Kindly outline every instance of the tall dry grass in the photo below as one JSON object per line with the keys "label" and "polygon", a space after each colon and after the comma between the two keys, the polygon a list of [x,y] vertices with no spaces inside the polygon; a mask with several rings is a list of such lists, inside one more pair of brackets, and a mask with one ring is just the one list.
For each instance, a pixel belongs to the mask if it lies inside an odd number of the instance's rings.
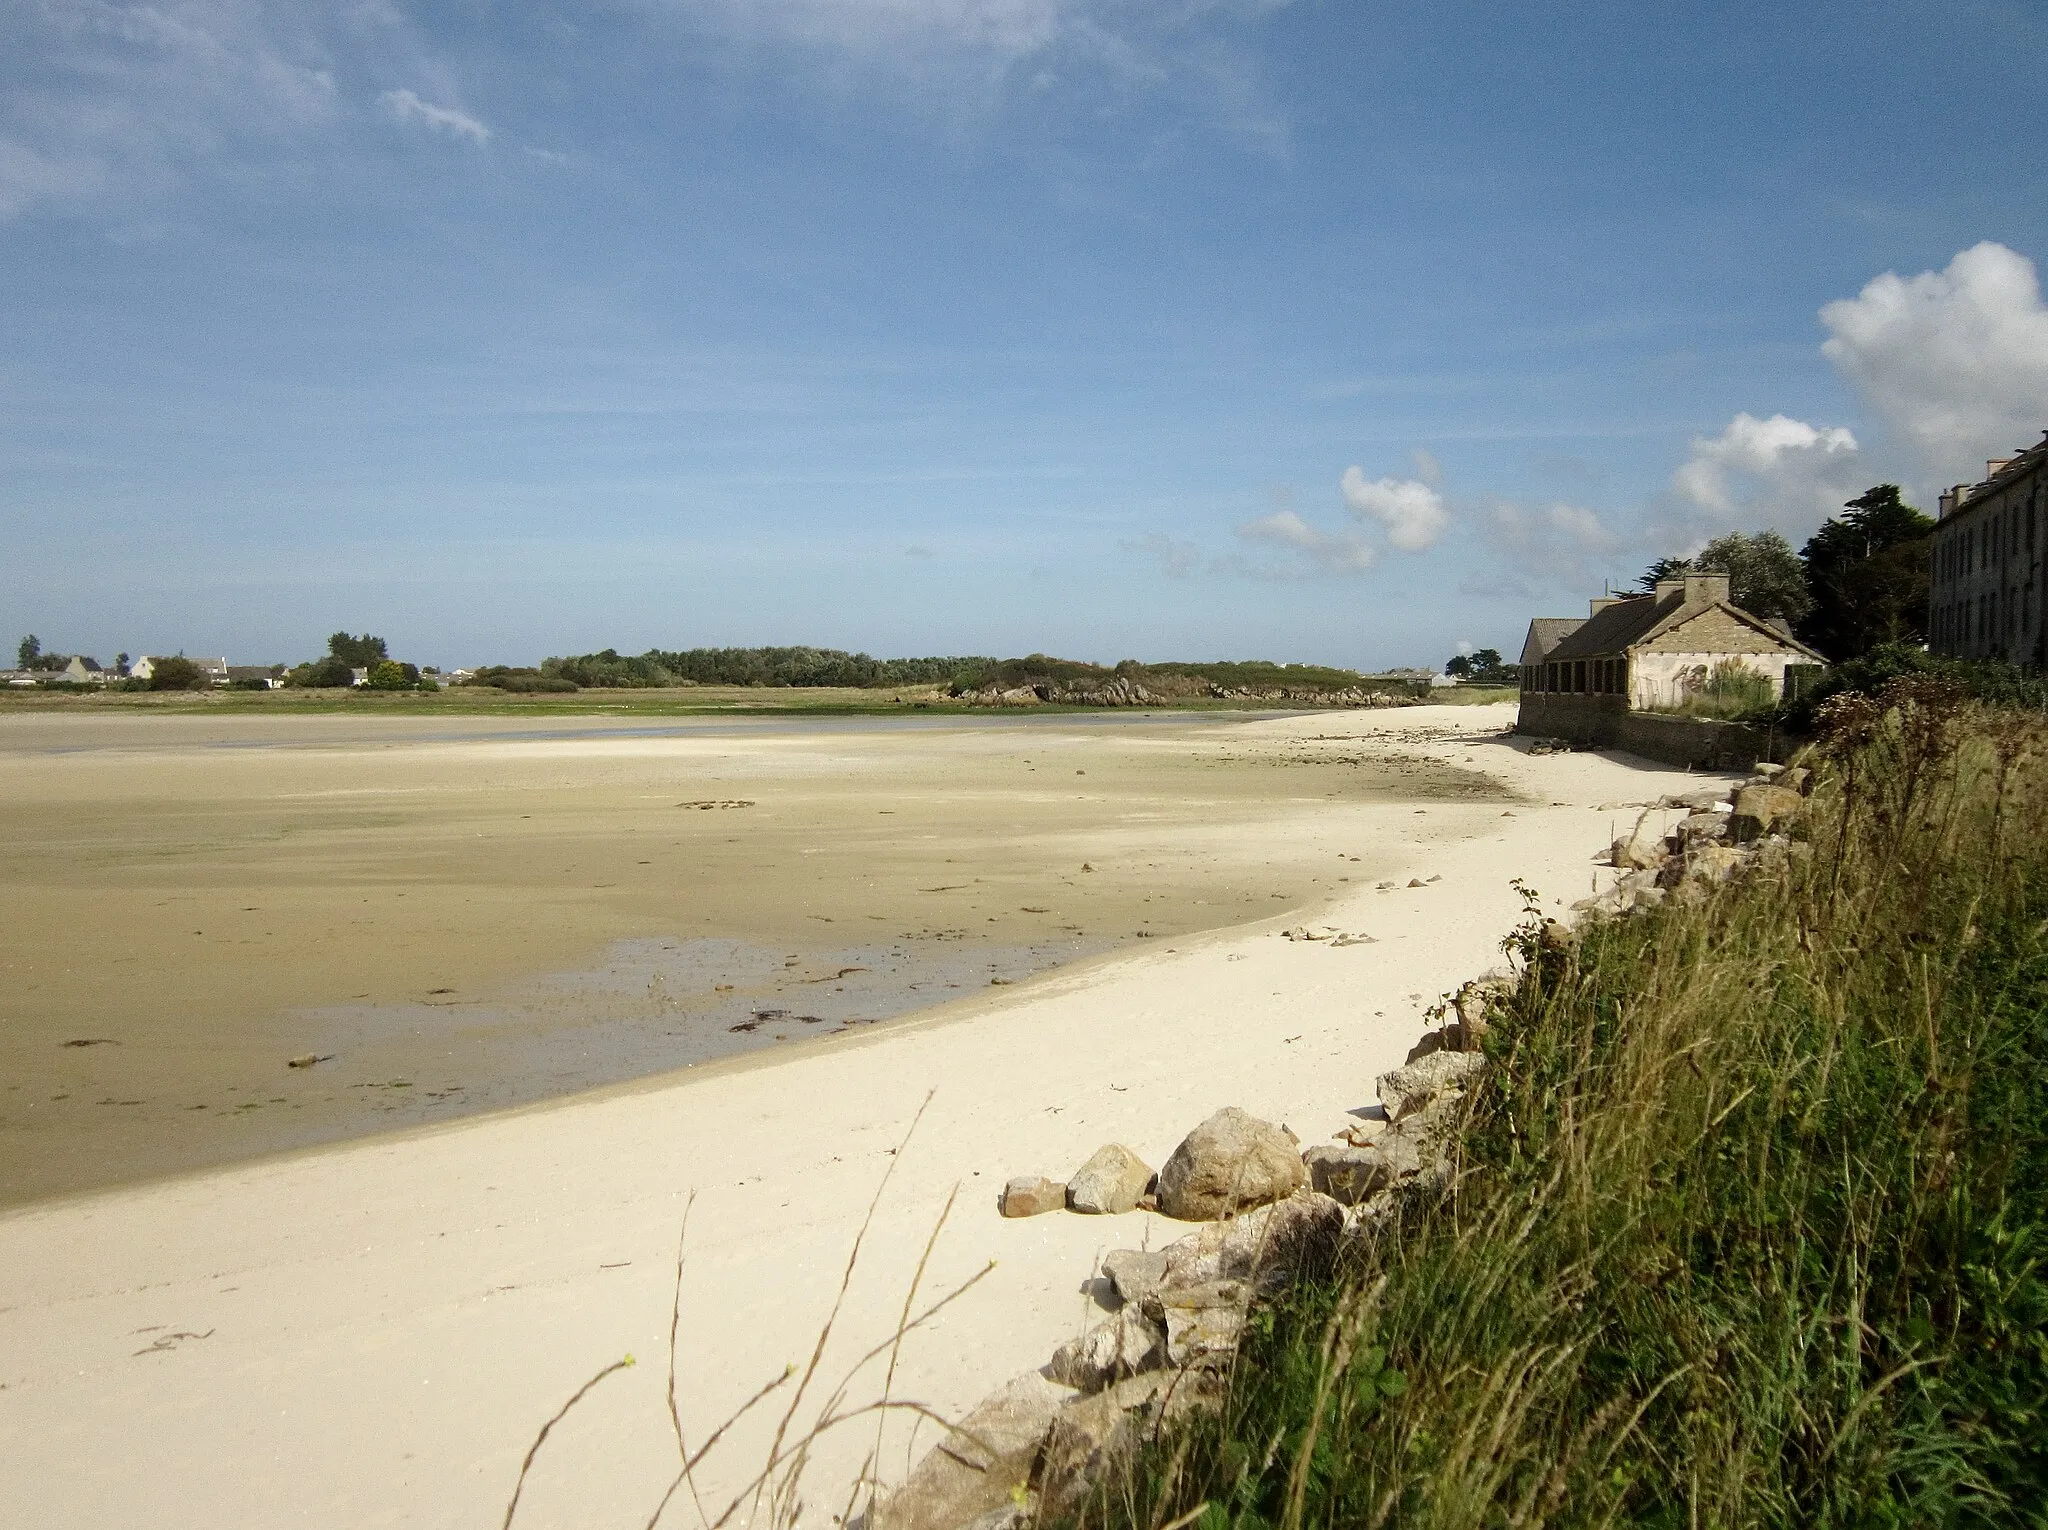
{"label": "tall dry grass", "polygon": [[1982,710],[1937,684],[1910,682],[1832,702],[1811,758],[1818,784],[1793,844],[1729,887],[1559,940],[1532,916],[1512,944],[1521,979],[1485,1041],[1496,1066],[1472,1104],[1454,1188],[1403,1213],[1342,1278],[1302,1286],[1254,1322],[1223,1412],[1158,1437],[1085,1506],[1087,1526],[1421,1526],[2048,1525],[2048,770],[2048,737],[2038,717]]}

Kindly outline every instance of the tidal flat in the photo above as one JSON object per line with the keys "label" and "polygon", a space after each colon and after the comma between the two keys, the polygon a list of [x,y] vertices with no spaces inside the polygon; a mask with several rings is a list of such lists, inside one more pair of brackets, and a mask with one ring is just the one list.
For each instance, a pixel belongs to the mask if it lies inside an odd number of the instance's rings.
{"label": "tidal flat", "polygon": [[850,1033],[1122,948],[1290,914],[1368,882],[1392,861],[1345,804],[1509,802],[1515,795],[1483,771],[1347,735],[1269,729],[1240,712],[760,719],[146,713],[78,709],[0,713],[0,1182],[0,1205],[13,1205],[547,1099],[748,1053],[833,1045]]}

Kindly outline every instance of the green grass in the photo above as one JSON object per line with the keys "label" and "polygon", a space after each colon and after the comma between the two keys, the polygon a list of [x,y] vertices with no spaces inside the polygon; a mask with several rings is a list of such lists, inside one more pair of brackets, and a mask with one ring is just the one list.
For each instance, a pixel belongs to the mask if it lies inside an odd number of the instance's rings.
{"label": "green grass", "polygon": [[1099,1483],[1083,1521],[1107,1527],[1457,1526],[1565,1525],[1744,1526],[2048,1525],[2048,742],[2037,719],[1973,708],[1942,687],[1906,681],[1879,704],[1847,697],[1825,713],[1818,786],[1794,849],[1705,899],[1546,940],[1533,918],[1514,944],[1521,978],[1485,1040],[1496,1069],[1472,1102],[1455,1188],[1405,1211],[1340,1277],[1304,1284],[1256,1318],[1222,1414],[1190,1422]]}

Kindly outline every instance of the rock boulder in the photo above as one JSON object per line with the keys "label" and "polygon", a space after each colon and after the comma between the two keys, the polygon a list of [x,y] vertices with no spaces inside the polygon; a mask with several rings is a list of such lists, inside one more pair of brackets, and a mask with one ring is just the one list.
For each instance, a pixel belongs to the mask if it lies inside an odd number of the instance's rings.
{"label": "rock boulder", "polygon": [[1775,785],[1744,786],[1735,796],[1729,826],[1729,836],[1738,843],[1749,843],[1781,826],[1800,810],[1804,800],[1798,791]]}
{"label": "rock boulder", "polygon": [[879,1504],[868,1522],[875,1530],[953,1530],[1006,1505],[1027,1486],[1044,1441],[1062,1406],[1077,1394],[1033,1371],[1019,1376],[976,1406],[911,1472],[902,1485]]}
{"label": "rock boulder", "polygon": [[1436,1051],[1376,1079],[1377,1094],[1389,1119],[1396,1122],[1420,1109],[1439,1096],[1462,1092],[1473,1078],[1486,1069],[1487,1061],[1482,1053]]}
{"label": "rock boulder", "polygon": [[1128,1149],[1116,1143],[1098,1149],[1069,1180],[1067,1186],[1067,1204],[1073,1211],[1095,1214],[1119,1214],[1134,1209],[1151,1182],[1153,1170]]}
{"label": "rock boulder", "polygon": [[1289,1133],[1236,1107],[1226,1107],[1212,1115],[1185,1138],[1158,1174],[1158,1208],[1167,1215],[1184,1220],[1212,1220],[1285,1198],[1302,1185],[1305,1178],[1298,1141]]}

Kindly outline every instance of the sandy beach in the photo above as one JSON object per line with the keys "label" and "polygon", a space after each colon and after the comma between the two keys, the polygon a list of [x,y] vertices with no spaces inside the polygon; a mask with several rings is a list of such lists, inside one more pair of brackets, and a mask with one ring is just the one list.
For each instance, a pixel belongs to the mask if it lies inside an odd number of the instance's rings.
{"label": "sandy beach", "polygon": [[[680,1350],[682,1419],[694,1440],[811,1347],[883,1171],[892,1169],[822,1371],[834,1380],[894,1326],[924,1242],[956,1192],[925,1281],[933,1293],[994,1269],[904,1347],[894,1391],[952,1417],[1090,1320],[1090,1275],[1104,1250],[1166,1243],[1188,1229],[1149,1214],[1000,1220],[994,1194],[1011,1173],[1067,1174],[1103,1141],[1123,1141],[1155,1165],[1210,1110],[1235,1103],[1319,1142],[1373,1102],[1372,1076],[1401,1062],[1438,995],[1497,964],[1525,881],[1562,906],[1596,884],[1592,857],[1643,802],[1702,780],[1616,755],[1529,756],[1504,734],[1512,708],[1422,708],[1262,719],[671,734],[366,740],[299,719],[256,741],[108,729],[83,740],[9,727],[5,893],[11,929],[4,1037],[12,1082],[158,1091],[150,1103],[22,1122],[15,1090],[5,1106],[10,1195],[72,1192],[0,1216],[0,1427],[9,1522],[42,1525],[470,1525],[497,1522],[533,1432],[599,1367],[636,1355],[554,1433],[529,1482],[521,1523],[586,1527],[643,1524],[674,1468],[663,1390],[678,1233],[690,1199]],[[590,989],[518,1008],[539,975],[600,970],[619,942],[702,938],[775,954],[744,996],[674,992],[676,1015],[765,1007],[858,944],[903,949],[906,983],[936,945],[1040,952],[1006,983],[977,982],[891,1023],[740,1032],[745,1049],[658,1074],[643,1054],[564,1073],[527,1104],[486,1065],[508,1035],[561,1037]],[[418,1005],[441,987],[497,1005],[451,1081],[509,1109],[380,1133],[352,1083],[451,1048],[447,1035],[361,1025],[370,1060],[335,1040],[336,1004]],[[820,1439],[806,1477],[807,1523],[829,1524],[878,1439],[872,1420]],[[696,1484],[713,1516],[759,1467],[774,1419],[762,1414],[732,1431]],[[242,1080],[319,1128],[300,1138],[184,1095]],[[61,947],[64,931],[135,931],[134,974],[82,973]],[[246,959],[223,994],[185,933],[303,959]],[[884,1430],[876,1471],[893,1481],[931,1428]],[[1372,938],[1343,946],[1280,937],[1301,922]],[[97,1180],[64,1167],[105,1142],[110,1166]],[[644,992],[604,1024],[647,1030]],[[333,1050],[335,1062],[287,1076],[285,1056]],[[872,924],[891,939],[848,940],[838,923]],[[857,1403],[881,1386],[871,1366],[848,1389]],[[833,921],[799,942],[792,914]],[[212,1132],[177,1138],[178,1108]],[[202,1162],[223,1167],[123,1186]]]}
{"label": "sandy beach", "polygon": [[1263,917],[1380,871],[1384,851],[1362,838],[1339,863],[1321,813],[1331,803],[1504,801],[1508,793],[1474,767],[1387,752],[1366,762],[1332,729],[1265,734],[1224,713],[827,720],[125,715],[0,715],[0,1068],[0,1206],[528,1102],[880,1020],[1132,944]]}

